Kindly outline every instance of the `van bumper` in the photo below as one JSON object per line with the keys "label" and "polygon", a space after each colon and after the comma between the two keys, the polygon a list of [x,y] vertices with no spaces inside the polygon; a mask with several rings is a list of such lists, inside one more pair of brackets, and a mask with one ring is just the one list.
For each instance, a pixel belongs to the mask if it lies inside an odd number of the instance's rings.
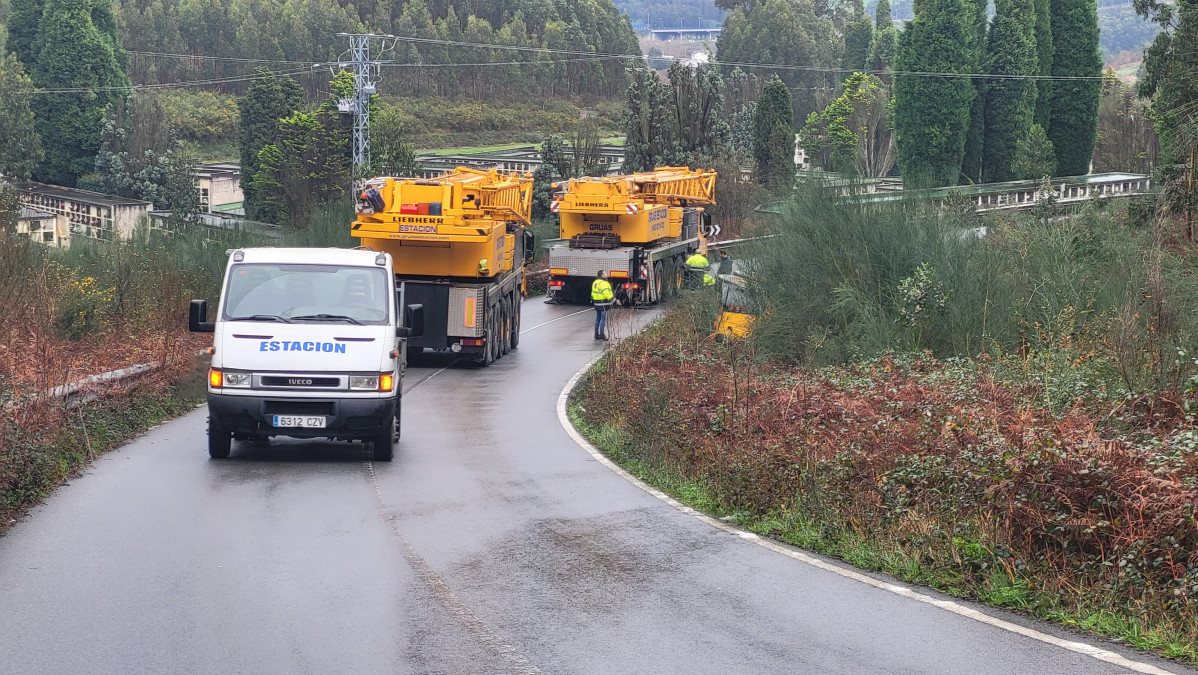
{"label": "van bumper", "polygon": [[[237,437],[272,436],[285,436],[301,438],[371,439],[389,427],[396,415],[397,398],[291,398],[274,396],[232,395],[208,393],[209,418],[216,427]],[[275,427],[273,423],[275,415],[303,416],[307,417],[320,416],[325,418],[325,428],[300,427]]]}

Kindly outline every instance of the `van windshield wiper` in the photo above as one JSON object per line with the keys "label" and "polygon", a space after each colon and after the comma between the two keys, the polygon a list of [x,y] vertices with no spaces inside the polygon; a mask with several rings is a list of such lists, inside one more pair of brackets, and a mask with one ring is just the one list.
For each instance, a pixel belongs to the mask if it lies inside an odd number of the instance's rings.
{"label": "van windshield wiper", "polygon": [[361,322],[349,316],[322,313],[318,314],[297,316],[292,317],[293,320],[310,320],[333,321],[345,321],[357,325],[362,325]]}
{"label": "van windshield wiper", "polygon": [[286,323],[293,323],[286,318],[277,315],[267,314],[254,314],[256,315],[232,317],[228,321],[272,321]]}

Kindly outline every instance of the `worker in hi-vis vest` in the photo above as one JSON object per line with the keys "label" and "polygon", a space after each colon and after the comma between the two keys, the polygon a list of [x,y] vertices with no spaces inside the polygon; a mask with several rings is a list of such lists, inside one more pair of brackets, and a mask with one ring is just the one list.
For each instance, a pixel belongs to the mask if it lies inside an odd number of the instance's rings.
{"label": "worker in hi-vis vest", "polygon": [[614,295],[611,285],[607,280],[607,274],[606,270],[599,270],[597,279],[592,284],[591,296],[596,312],[594,339],[599,340],[608,340],[605,331],[606,311],[613,304]]}

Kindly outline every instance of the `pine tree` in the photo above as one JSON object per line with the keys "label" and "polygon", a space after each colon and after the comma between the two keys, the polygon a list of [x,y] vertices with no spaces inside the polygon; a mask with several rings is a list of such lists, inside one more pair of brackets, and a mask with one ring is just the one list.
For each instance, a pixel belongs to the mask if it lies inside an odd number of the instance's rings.
{"label": "pine tree", "polygon": [[[895,126],[898,162],[905,187],[918,189],[956,184],[961,168],[965,142],[970,122],[970,110],[976,95],[975,87],[968,75],[932,77],[898,74],[895,79]],[[972,71],[973,61],[970,45],[976,34],[971,12],[961,0],[920,0],[914,18],[900,36],[896,72],[968,73]]]}
{"label": "pine tree", "polygon": [[274,142],[278,137],[278,123],[280,119],[290,116],[303,106],[303,89],[290,77],[275,77],[267,68],[258,68],[255,73],[260,79],[256,80],[238,100],[239,117],[238,130],[238,143],[240,151],[242,183],[245,212],[249,217],[262,220],[275,220],[275,215],[261,210],[254,178],[259,170],[259,154],[263,147]]}
{"label": "pine tree", "polygon": [[[976,92],[970,111],[970,124],[967,136],[962,164],[960,182],[964,184],[982,182],[982,164],[985,136],[985,129],[987,77],[975,77],[972,82]],[[970,45],[973,61],[973,73],[983,73],[988,70],[987,45],[987,37],[988,21],[986,0],[965,0],[972,13],[973,27],[972,40]]]}
{"label": "pine tree", "polygon": [[40,95],[35,99],[34,112],[46,154],[36,173],[37,179],[74,187],[79,177],[94,170],[95,156],[100,147],[105,108],[125,94],[120,90],[131,86],[120,64],[122,51],[114,49],[114,36],[93,24],[93,15],[105,16],[99,6],[111,7],[105,0],[47,0],[32,49],[37,58],[31,69],[33,84],[42,89],[78,89],[83,91]]}
{"label": "pine tree", "polygon": [[0,24],[0,175],[22,179],[28,179],[43,156],[40,140],[36,130],[34,116],[30,103],[33,85],[21,64],[8,50],[5,44],[5,28]]}
{"label": "pine tree", "polygon": [[1016,146],[1018,141],[1026,139],[1033,123],[1036,100],[1036,85],[1033,79],[1023,79],[1018,76],[1033,76],[1039,74],[1035,30],[1035,0],[996,0],[996,15],[989,31],[988,50],[989,73],[995,76],[987,86],[985,105],[985,123],[982,162],[982,182],[1000,182],[1026,178],[1016,168]]}
{"label": "pine tree", "polygon": [[[1038,67],[1039,75],[1046,77],[1052,74],[1054,51],[1051,21],[1051,0],[1034,0],[1036,15],[1035,32],[1037,45]],[[1052,81],[1047,79],[1039,79],[1037,83],[1035,122],[1047,132],[1050,118],[1052,90]]]}
{"label": "pine tree", "polygon": [[794,179],[794,148],[795,136],[792,103],[789,89],[779,78],[775,77],[764,85],[755,113],[753,131],[753,148],[759,183],[781,188],[788,188]]}
{"label": "pine tree", "polygon": [[1054,80],[1051,92],[1051,105],[1048,134],[1056,153],[1058,175],[1083,175],[1088,173],[1096,138],[1097,114],[1101,91],[1102,61],[1098,52],[1099,32],[1095,0],[1051,0],[1051,23],[1054,49],[1052,75],[1056,78],[1069,77],[1092,77],[1092,80]]}

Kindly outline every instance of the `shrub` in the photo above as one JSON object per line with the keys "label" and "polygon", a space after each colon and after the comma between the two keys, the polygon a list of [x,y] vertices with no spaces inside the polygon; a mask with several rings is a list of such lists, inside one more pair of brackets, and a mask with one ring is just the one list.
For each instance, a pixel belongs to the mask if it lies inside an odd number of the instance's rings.
{"label": "shrub", "polygon": [[[1112,360],[1125,387],[1178,387],[1181,374],[1168,372],[1173,353],[1198,341],[1198,287],[1189,262],[1166,249],[1153,235],[1122,212],[1114,213],[1092,206],[1076,216],[1042,223],[1029,216],[980,217],[971,212],[907,202],[861,205],[823,193],[803,193],[794,200],[774,226],[775,237],[761,242],[742,256],[755,260],[753,291],[759,306],[769,308],[756,331],[758,348],[773,357],[816,364],[841,363],[890,351],[930,351],[939,356],[1016,355],[1026,359],[1040,352],[1059,352],[1074,361],[1098,356]],[[929,283],[939,289],[924,299]]]}

